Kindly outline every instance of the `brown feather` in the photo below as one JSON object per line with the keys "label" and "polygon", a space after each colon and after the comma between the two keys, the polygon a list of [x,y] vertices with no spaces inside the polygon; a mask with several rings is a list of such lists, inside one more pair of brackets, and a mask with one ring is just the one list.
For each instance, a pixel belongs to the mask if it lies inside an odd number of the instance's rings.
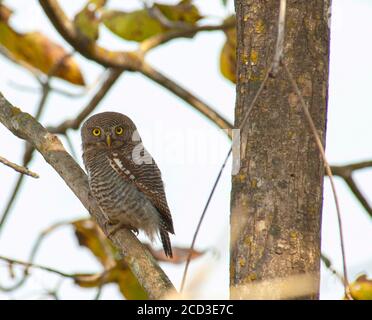
{"label": "brown feather", "polygon": [[[163,224],[163,228],[174,235],[174,229],[170,210],[167,203],[166,196],[160,170],[154,160],[150,163],[136,164],[132,159],[133,150],[134,146],[128,144],[125,148],[121,148],[120,152],[116,151],[111,153],[112,159],[116,158],[120,160],[124,168],[130,172],[130,174],[123,174],[124,178],[131,181],[140,191],[144,193],[159,212],[161,216]],[[135,176],[133,180],[129,179],[131,175]]]}

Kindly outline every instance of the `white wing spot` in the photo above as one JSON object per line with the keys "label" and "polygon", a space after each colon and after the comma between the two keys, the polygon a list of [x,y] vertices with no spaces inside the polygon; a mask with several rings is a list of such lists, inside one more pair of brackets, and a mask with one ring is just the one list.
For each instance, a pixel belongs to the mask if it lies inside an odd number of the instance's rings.
{"label": "white wing spot", "polygon": [[124,167],[120,159],[116,158],[113,158],[113,160],[118,167],[122,170],[124,169]]}
{"label": "white wing spot", "polygon": [[133,180],[136,178],[132,175],[130,175],[130,179]]}

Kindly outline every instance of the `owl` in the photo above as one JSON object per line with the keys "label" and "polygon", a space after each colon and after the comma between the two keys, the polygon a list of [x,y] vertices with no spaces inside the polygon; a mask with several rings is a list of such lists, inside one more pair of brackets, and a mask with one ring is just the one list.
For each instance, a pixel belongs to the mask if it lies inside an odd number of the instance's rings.
{"label": "owl", "polygon": [[86,120],[81,129],[83,156],[84,164],[88,174],[90,193],[95,199],[111,225],[115,230],[124,227],[136,232],[142,229],[153,242],[155,235],[160,235],[165,254],[172,258],[172,249],[168,233],[174,234],[173,222],[167,202],[160,170],[150,155],[144,147],[135,125],[130,118],[120,113],[112,112],[104,112],[92,116]]}

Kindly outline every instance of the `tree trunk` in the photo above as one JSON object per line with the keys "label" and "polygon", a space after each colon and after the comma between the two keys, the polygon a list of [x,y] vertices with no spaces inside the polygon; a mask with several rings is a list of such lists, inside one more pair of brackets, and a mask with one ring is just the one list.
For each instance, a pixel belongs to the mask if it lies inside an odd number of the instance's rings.
{"label": "tree trunk", "polygon": [[[319,295],[322,199],[324,166],[299,104],[299,100],[282,67],[277,76],[269,79],[245,126],[241,131],[240,146],[240,170],[232,178],[231,211],[231,252],[230,269],[231,299],[259,298],[273,298],[277,299],[294,298],[317,299]],[[321,138],[325,143],[327,102],[329,46],[329,15],[331,2],[327,0],[287,1],[284,53],[284,59],[298,84],[308,106]],[[237,93],[235,116],[235,128],[239,127],[250,104],[273,58],[276,43],[279,7],[279,1],[265,0],[235,0],[237,19]]]}

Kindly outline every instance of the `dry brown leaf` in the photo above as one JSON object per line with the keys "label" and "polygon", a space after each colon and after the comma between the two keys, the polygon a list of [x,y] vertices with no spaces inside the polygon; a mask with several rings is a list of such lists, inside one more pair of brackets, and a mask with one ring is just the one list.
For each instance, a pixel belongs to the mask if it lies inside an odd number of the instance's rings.
{"label": "dry brown leaf", "polygon": [[70,224],[72,224],[75,230],[75,234],[77,238],[80,245],[84,246],[90,250],[93,254],[101,263],[104,267],[106,269],[112,268],[115,264],[115,250],[110,242],[103,233],[96,223],[90,219],[83,219],[81,220],[74,221]]}
{"label": "dry brown leaf", "polygon": [[[51,40],[40,32],[31,32],[22,34],[16,31],[7,23],[10,15],[2,5],[0,24],[0,45],[4,47],[14,59],[25,63],[41,71],[45,74],[54,73],[52,75],[77,85],[85,85],[83,77],[78,65],[75,60],[75,59],[68,55],[66,51],[62,47]],[[55,67],[59,64],[58,68]]]}
{"label": "dry brown leaf", "polygon": [[[150,251],[155,258],[156,260],[176,264],[180,264],[186,261],[188,256],[190,252],[190,248],[188,248],[172,247],[173,257],[174,258],[171,258],[167,257],[162,249],[158,250],[153,249],[152,247],[148,245],[148,247]],[[191,250],[191,260],[195,259],[199,257],[205,253],[200,251],[195,250]]]}

